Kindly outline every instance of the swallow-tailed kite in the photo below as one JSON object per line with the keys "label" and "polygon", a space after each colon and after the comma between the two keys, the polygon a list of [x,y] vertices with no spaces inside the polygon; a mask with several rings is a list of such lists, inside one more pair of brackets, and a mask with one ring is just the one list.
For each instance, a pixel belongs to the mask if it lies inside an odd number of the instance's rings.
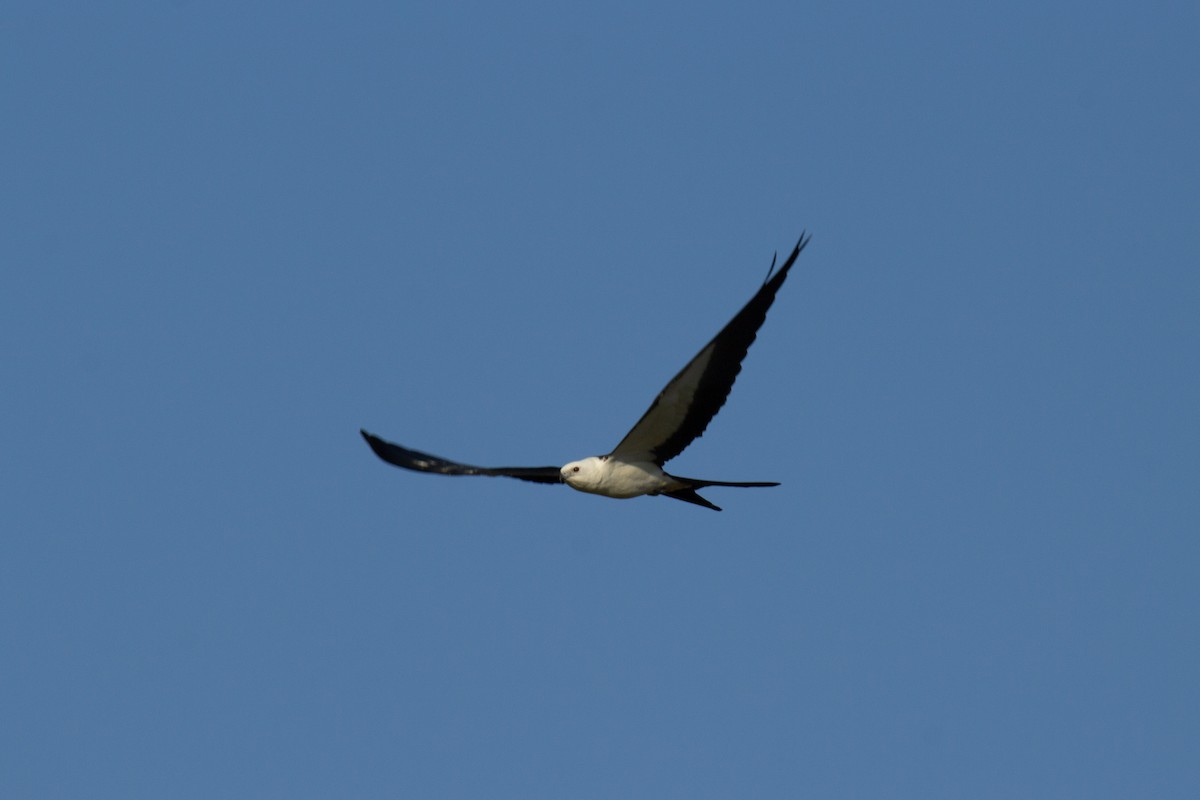
{"label": "swallow-tailed kite", "polygon": [[734,482],[686,478],[667,474],[661,466],[679,454],[703,432],[725,402],[750,347],[791,267],[810,239],[803,234],[779,271],[775,271],[775,260],[763,285],[739,313],[669,382],[642,417],[610,453],[571,462],[562,467],[481,467],[458,463],[388,442],[361,430],[362,436],[380,459],[406,469],[450,475],[505,476],[533,482],[552,484],[565,483],[576,490],[616,498],[630,498],[642,495],[662,495],[717,510],[722,510],[698,494],[697,489],[713,486],[762,487],[780,485],[773,482]]}

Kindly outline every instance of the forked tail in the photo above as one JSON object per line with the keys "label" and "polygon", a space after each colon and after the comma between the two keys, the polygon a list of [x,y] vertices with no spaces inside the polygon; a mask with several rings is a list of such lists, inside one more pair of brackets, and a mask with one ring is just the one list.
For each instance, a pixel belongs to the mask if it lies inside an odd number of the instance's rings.
{"label": "forked tail", "polygon": [[696,489],[712,486],[733,487],[768,487],[779,486],[779,482],[737,482],[693,479],[676,476],[670,476],[689,485],[685,488],[663,493],[664,496],[691,503],[718,511],[723,510],[697,493]]}

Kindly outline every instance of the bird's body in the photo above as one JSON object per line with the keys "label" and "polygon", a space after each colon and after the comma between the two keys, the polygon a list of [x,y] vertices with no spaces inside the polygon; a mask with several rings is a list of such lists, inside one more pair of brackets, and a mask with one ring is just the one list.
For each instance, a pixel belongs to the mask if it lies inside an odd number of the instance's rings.
{"label": "bird's body", "polygon": [[643,495],[657,495],[673,489],[687,488],[686,486],[667,474],[658,465],[648,461],[628,462],[608,456],[593,456],[564,465],[560,471],[564,482],[580,491],[621,499],[626,499]]}
{"label": "bird's body", "polygon": [[781,285],[808,240],[803,234],[780,270],[772,269],[760,290],[724,328],[668,383],[639,421],[610,454],[585,458],[559,467],[481,467],[455,462],[388,442],[362,430],[363,437],[379,457],[392,464],[411,470],[452,475],[483,475],[511,477],[539,483],[564,483],[582,492],[623,499],[646,495],[663,495],[716,510],[721,510],[695,491],[706,486],[766,487],[779,485],[773,482],[732,482],[684,478],[666,473],[662,467],[701,435],[728,397],[743,361]]}

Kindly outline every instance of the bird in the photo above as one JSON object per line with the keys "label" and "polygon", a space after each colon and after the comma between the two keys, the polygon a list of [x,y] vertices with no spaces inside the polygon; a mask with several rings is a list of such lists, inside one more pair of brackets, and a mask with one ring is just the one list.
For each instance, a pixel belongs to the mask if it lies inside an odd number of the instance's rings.
{"label": "bird", "polygon": [[392,443],[361,429],[360,433],[374,453],[385,462],[405,469],[445,475],[503,476],[543,484],[565,484],[579,491],[621,500],[646,495],[668,497],[717,511],[722,509],[696,492],[707,487],[779,487],[779,482],[718,481],[683,477],[666,473],[662,467],[700,437],[725,403],[752,343],[792,266],[811,238],[805,231],[781,267],[776,271],[777,254],[763,283],[746,305],[669,381],[635,425],[610,453],[570,462],[560,467],[484,467],[461,463]]}

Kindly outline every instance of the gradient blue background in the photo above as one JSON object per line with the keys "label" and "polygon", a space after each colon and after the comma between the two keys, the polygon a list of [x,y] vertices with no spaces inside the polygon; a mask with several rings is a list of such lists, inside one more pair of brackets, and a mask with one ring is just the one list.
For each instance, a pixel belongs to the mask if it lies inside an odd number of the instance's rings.
{"label": "gradient blue background", "polygon": [[[421,797],[1195,798],[1200,790],[1200,12],[1195,2],[1039,3],[204,3],[10,4],[0,13],[2,409],[0,443],[0,791],[4,798]],[[737,310],[804,227],[815,237],[781,294],[724,412],[672,469],[691,476],[784,482],[778,490],[709,490],[723,514],[659,498],[618,502],[514,481],[423,476],[386,467],[362,444],[357,429],[475,463],[557,464],[613,447],[670,376]]]}

